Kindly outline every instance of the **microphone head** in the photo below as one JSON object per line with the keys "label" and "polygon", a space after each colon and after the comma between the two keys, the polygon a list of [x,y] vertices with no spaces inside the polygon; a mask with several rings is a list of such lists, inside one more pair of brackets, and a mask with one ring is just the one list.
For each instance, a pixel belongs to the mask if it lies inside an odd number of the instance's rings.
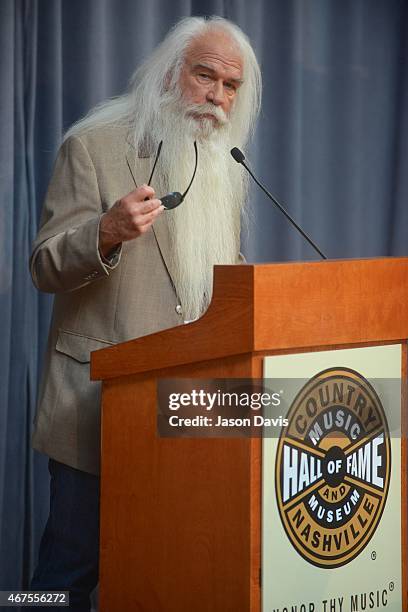
{"label": "microphone head", "polygon": [[236,147],[234,147],[230,152],[232,156],[237,163],[241,163],[245,160],[245,156],[244,155],[240,149]]}

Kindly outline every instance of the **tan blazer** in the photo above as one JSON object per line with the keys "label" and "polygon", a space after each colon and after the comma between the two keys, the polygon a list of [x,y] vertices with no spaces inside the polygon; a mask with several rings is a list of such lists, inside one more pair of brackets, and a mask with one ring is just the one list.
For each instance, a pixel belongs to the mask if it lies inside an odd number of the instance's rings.
{"label": "tan blazer", "polygon": [[135,188],[130,168],[138,185],[148,182],[152,160],[137,157],[134,148],[127,142],[125,132],[117,128],[107,128],[77,137],[70,137],[61,147],[45,202],[39,232],[34,244],[30,269],[37,289],[56,294],[33,437],[34,448],[65,464],[92,473],[99,472],[100,438],[100,384],[89,381],[90,351],[181,324],[183,316],[171,278],[166,212],[155,222],[153,229],[135,240],[123,244],[122,251],[112,266],[105,265],[98,252],[98,228],[101,215],[120,198]]}
{"label": "tan blazer", "polygon": [[[126,131],[116,128],[105,128],[65,140],[60,150],[45,202],[39,232],[34,244],[30,269],[37,289],[56,294],[33,437],[34,448],[67,465],[92,473],[98,473],[100,460],[100,384],[89,380],[90,351],[178,325],[183,323],[183,313],[173,285],[169,251],[170,247],[166,212],[158,218],[150,231],[134,240],[123,244],[121,252],[111,267],[101,260],[98,250],[98,229],[101,215],[120,198],[148,180],[153,162],[149,157],[138,157],[132,145],[126,140]],[[239,250],[237,243],[237,263]]]}

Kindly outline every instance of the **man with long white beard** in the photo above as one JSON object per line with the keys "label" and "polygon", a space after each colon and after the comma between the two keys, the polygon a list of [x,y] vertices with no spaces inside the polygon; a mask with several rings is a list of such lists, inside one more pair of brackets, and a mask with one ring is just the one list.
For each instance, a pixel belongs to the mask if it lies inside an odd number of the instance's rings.
{"label": "man with long white beard", "polygon": [[[30,262],[35,286],[56,296],[33,439],[34,448],[50,456],[51,490],[50,514],[40,546],[39,562],[30,587],[37,590],[70,590],[70,609],[90,610],[89,596],[98,579],[98,543],[100,427],[99,386],[89,381],[90,351],[189,321],[201,317],[211,300],[213,265],[239,263],[240,219],[246,196],[246,181],[228,153],[233,146],[244,148],[259,109],[261,83],[259,67],[249,41],[238,27],[222,18],[188,18],[177,24],[153,53],[135,73],[129,93],[100,105],[68,131],[58,157],[44,207],[41,224]],[[176,209],[165,211],[160,198],[169,192],[185,190],[193,174],[195,162],[195,142],[198,150],[198,171],[184,202]],[[154,171],[150,187],[146,184]]]}

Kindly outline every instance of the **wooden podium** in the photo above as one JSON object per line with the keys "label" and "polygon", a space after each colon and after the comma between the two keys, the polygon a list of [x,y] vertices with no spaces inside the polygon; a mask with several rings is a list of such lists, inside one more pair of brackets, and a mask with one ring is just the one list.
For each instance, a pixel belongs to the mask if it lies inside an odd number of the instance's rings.
{"label": "wooden podium", "polygon": [[[402,344],[404,390],[407,376],[408,300],[408,258],[381,259],[264,265],[220,266],[215,268],[213,300],[206,314],[198,321],[92,353],[91,379],[103,381],[102,410],[102,459],[100,605],[101,612],[127,611],[164,612],[260,612],[261,520],[261,439],[159,438],[156,433],[156,382],[160,378],[262,378],[262,361],[267,355],[394,343]],[[403,500],[406,496],[405,470],[406,448],[403,440]],[[401,531],[405,545],[407,532],[404,518]],[[403,586],[407,579],[404,562]],[[406,518],[405,504],[401,515]]]}

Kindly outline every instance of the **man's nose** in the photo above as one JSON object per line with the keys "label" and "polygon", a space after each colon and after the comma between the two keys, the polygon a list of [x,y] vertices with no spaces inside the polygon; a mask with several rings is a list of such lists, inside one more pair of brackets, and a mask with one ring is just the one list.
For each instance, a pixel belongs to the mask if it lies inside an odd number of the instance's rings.
{"label": "man's nose", "polygon": [[222,104],[223,102],[224,96],[223,85],[222,83],[217,81],[213,83],[211,88],[208,90],[207,95],[207,101],[211,102],[215,105],[218,106]]}

